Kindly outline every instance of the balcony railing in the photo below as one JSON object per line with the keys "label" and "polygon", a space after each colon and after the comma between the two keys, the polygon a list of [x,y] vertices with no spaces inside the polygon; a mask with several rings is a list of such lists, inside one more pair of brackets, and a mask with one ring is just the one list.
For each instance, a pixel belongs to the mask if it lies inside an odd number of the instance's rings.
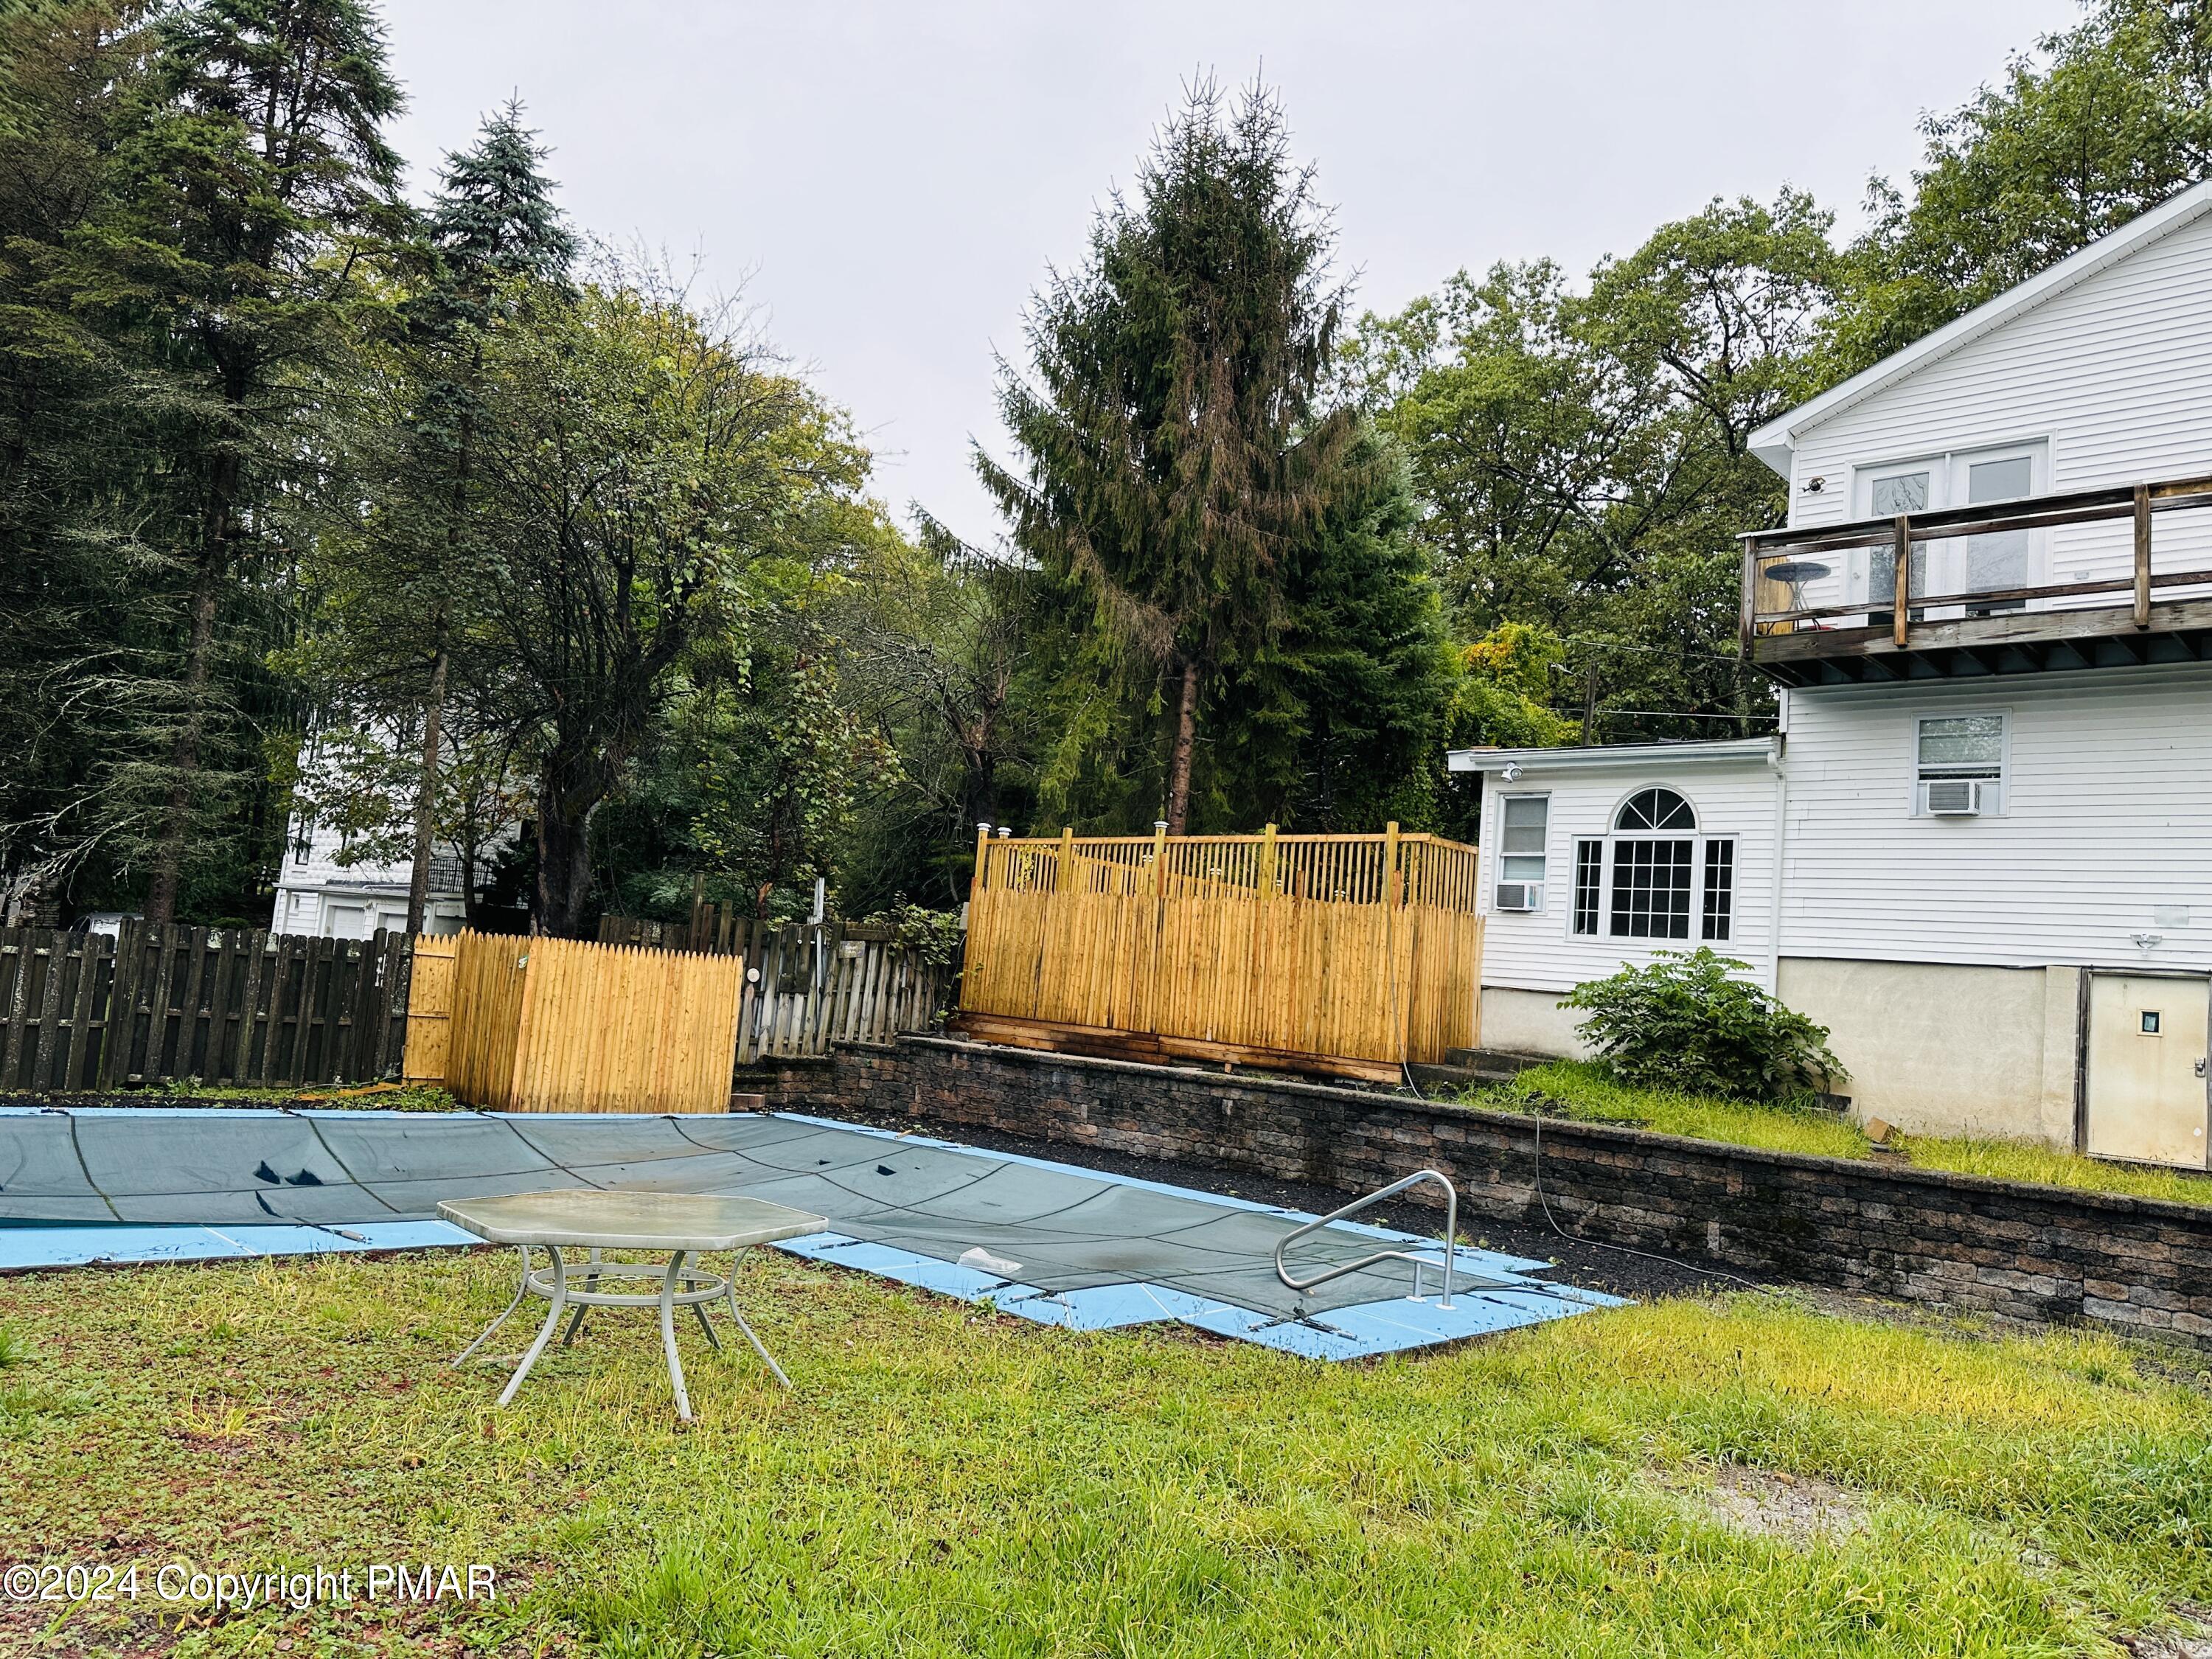
{"label": "balcony railing", "polygon": [[1743,654],[1787,684],[1985,673],[2159,659],[2190,660],[2212,655],[2212,476],[2053,495],[1813,528],[1757,532],[1743,538],[1741,634]]}

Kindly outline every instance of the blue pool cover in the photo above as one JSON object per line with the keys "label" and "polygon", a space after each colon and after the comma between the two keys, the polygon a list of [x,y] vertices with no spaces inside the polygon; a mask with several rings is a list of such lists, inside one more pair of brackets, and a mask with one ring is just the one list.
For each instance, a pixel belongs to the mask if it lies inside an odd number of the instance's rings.
{"label": "blue pool cover", "polygon": [[[833,1229],[776,1248],[995,1308],[1042,1323],[1088,1330],[1168,1321],[1314,1358],[1346,1359],[1447,1342],[1611,1305],[1620,1299],[1546,1280],[1547,1263],[1462,1247],[1453,1258],[1462,1285],[1448,1310],[1436,1297],[1410,1298],[1410,1265],[1389,1261],[1302,1294],[1281,1285],[1272,1267],[1274,1243],[1311,1217],[1246,1200],[922,1137],[787,1114],[691,1117],[145,1109],[0,1109],[0,1270],[465,1245],[477,1241],[434,1218],[440,1198],[574,1187],[750,1194],[828,1216]],[[1299,1271],[1398,1244],[1442,1267],[1441,1241],[1340,1222],[1291,1248]],[[978,1249],[994,1260],[987,1269],[958,1260]]]}

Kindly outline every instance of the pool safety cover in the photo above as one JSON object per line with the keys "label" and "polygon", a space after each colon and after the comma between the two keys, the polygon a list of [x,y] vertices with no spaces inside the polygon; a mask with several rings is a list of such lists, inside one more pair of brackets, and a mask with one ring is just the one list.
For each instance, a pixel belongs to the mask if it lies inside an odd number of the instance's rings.
{"label": "pool safety cover", "polygon": [[1302,1293],[1282,1285],[1273,1267],[1275,1244],[1311,1217],[1255,1203],[905,1134],[782,1114],[700,1117],[151,1109],[0,1109],[0,1268],[474,1243],[434,1218],[440,1199],[577,1187],[748,1194],[829,1217],[833,1229],[776,1248],[995,1306],[1042,1322],[1089,1328],[1168,1320],[1329,1358],[1418,1346],[1618,1304],[1614,1298],[1545,1281],[1545,1263],[1460,1249],[1454,1307],[1438,1306],[1442,1242],[1342,1222],[1292,1246],[1288,1265],[1300,1276],[1387,1248],[1413,1249],[1428,1261],[1426,1300],[1411,1300],[1412,1264],[1389,1260]]}

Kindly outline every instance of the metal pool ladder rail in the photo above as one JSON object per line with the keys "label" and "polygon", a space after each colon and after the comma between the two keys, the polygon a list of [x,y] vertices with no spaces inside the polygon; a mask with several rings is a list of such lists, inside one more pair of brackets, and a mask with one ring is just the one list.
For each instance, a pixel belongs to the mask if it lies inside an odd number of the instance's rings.
{"label": "metal pool ladder rail", "polygon": [[1354,1261],[1328,1267],[1304,1280],[1293,1278],[1284,1265],[1285,1251],[1297,1240],[1425,1181],[1443,1186],[1447,1198],[1447,1218],[1443,1244],[1443,1290],[1438,1307],[1448,1310],[1452,1306],[1456,1231],[1456,1191],[1450,1181],[1437,1170],[1425,1168],[1285,1234],[1274,1249],[1273,1263],[1279,1282],[1295,1291],[1305,1291],[1389,1259],[1410,1261],[1413,1267],[1413,1288],[1409,1299],[1423,1300],[1423,1259],[1413,1250],[1405,1249],[1383,1249]]}

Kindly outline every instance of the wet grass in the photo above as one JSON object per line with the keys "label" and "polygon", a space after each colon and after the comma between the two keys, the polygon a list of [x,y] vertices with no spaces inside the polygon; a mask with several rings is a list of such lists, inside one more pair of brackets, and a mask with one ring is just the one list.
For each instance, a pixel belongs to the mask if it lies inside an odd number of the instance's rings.
{"label": "wet grass", "polygon": [[[1467,1103],[1490,1109],[1556,1114],[1580,1121],[1630,1125],[1662,1133],[1780,1152],[1839,1158],[1872,1157],[1873,1147],[1856,1123],[1814,1107],[1755,1103],[1624,1085],[1599,1064],[1562,1060],[1529,1068],[1510,1082],[1470,1092]],[[2212,1176],[2106,1162],[2026,1141],[1912,1135],[1895,1141],[1905,1161],[1917,1167],[2180,1202],[2212,1205]]]}
{"label": "wet grass", "polygon": [[[495,1564],[505,1595],[494,1606],[272,1610],[157,1628],[149,1607],[0,1608],[0,1652],[356,1653],[586,1652],[653,1659],[746,1655],[2041,1655],[2112,1652],[2112,1637],[2171,1624],[2180,1604],[2212,1597],[2212,1416],[2199,1389],[2158,1376],[2109,1340],[2067,1334],[2027,1340],[1847,1320],[1771,1296],[1654,1304],[1368,1367],[1326,1366],[1175,1331],[1066,1334],[773,1255],[750,1262],[740,1291],[799,1387],[786,1395],[748,1357],[715,1357],[686,1336],[699,1425],[677,1429],[649,1319],[605,1310],[577,1348],[544,1361],[512,1412],[494,1409],[499,1371],[443,1364],[509,1293],[511,1256],[440,1253],[0,1279],[0,1316],[19,1346],[0,1381],[0,1557],[313,1565],[401,1559]],[[1699,1496],[1723,1466],[1838,1488],[1859,1519],[1838,1536],[1763,1534]]]}
{"label": "wet grass", "polygon": [[415,1085],[332,1085],[292,1088],[247,1087],[213,1085],[191,1078],[130,1090],[62,1093],[0,1091],[0,1106],[37,1106],[57,1103],[73,1105],[230,1108],[313,1107],[317,1109],[423,1112],[467,1109],[441,1086]]}

